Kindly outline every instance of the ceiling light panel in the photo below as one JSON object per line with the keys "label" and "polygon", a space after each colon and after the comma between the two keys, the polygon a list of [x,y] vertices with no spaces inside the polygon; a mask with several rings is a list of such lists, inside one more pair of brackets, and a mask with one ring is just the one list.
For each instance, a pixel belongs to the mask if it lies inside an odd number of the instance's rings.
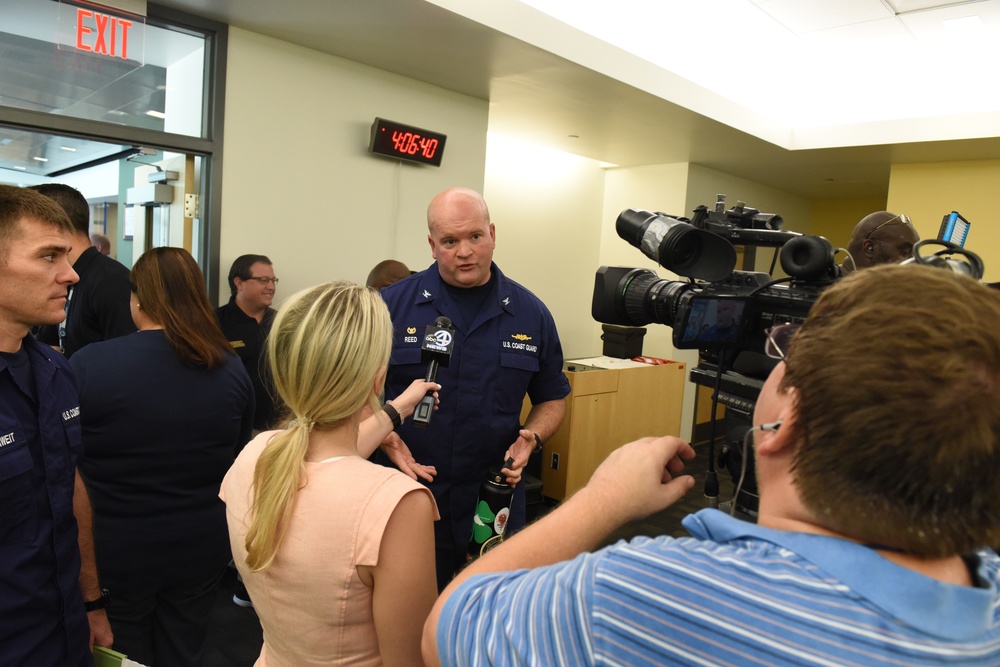
{"label": "ceiling light panel", "polygon": [[[494,0],[490,5],[523,4],[646,62],[634,67],[627,58],[604,58],[596,70],[780,145],[833,146],[848,128],[859,128],[865,143],[885,142],[903,127],[931,126],[940,117],[952,127],[959,115],[975,114],[976,136],[998,136],[989,123],[1000,123],[1000,87],[983,84],[996,79],[996,33],[992,32],[1000,0],[968,0],[936,9],[910,4],[899,7],[908,13],[896,15],[884,0],[618,0]],[[944,29],[944,20],[981,14],[985,32],[994,35],[992,40],[951,41],[955,32]],[[571,60],[578,45],[567,31],[554,51]],[[460,13],[458,0],[428,0]],[[508,34],[531,41],[529,37],[507,26]],[[661,77],[645,64],[666,70]]]}
{"label": "ceiling light panel", "polygon": [[[923,44],[932,45],[958,40],[962,46],[969,47],[969,40],[990,40],[989,48],[994,53],[988,62],[995,62],[996,44],[995,39],[1000,33],[1000,1],[991,0],[987,2],[976,2],[898,16],[898,20]],[[955,30],[953,21],[969,20],[972,17],[978,17],[980,22],[973,30]]]}
{"label": "ceiling light panel", "polygon": [[[800,60],[794,55],[800,44],[795,36],[748,0],[699,0],[680,2],[663,2],[659,0],[620,0],[614,3],[591,0],[520,0],[525,4],[558,20],[718,94],[730,97],[734,91],[742,91],[744,99],[739,102],[752,102],[771,93],[766,80],[789,64]],[[733,26],[738,26],[738,32],[731,32]]]}
{"label": "ceiling light panel", "polygon": [[879,0],[841,0],[835,3],[828,3],[819,12],[813,3],[796,0],[762,0],[756,3],[760,9],[794,33],[799,34],[857,24],[892,17],[892,12]]}

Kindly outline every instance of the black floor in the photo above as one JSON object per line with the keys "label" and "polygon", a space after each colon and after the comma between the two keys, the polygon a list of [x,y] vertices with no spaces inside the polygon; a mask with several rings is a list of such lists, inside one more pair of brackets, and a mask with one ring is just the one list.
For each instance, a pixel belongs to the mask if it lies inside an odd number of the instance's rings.
{"label": "black floor", "polygon": [[219,585],[216,602],[209,620],[208,635],[203,661],[204,667],[251,667],[259,655],[262,643],[261,627],[254,609],[237,606],[232,600],[237,584],[235,569],[229,568]]}
{"label": "black floor", "polygon": [[[233,603],[232,597],[237,584],[234,570],[230,569],[220,583],[216,605],[209,621],[208,640],[203,667],[251,667],[258,656],[262,642],[260,624],[253,609],[240,607]],[[698,457],[687,466],[689,473],[695,476],[696,484],[686,497],[668,509],[654,514],[647,518],[624,526],[608,538],[608,543],[641,535],[661,535],[682,536],[687,534],[680,521],[689,514],[707,506],[707,502],[704,496],[704,485],[707,467],[707,448],[697,447]],[[719,473],[722,500],[728,500],[733,492],[733,483],[724,471]],[[534,505],[534,518],[544,514],[554,503]]]}

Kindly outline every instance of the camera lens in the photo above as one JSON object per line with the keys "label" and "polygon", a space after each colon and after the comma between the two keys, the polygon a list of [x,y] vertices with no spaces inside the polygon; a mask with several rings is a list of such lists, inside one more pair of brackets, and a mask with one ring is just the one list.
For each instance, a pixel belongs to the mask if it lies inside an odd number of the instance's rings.
{"label": "camera lens", "polygon": [[628,326],[643,326],[650,323],[659,323],[672,326],[681,301],[686,293],[697,293],[694,284],[659,279],[655,273],[646,269],[602,266],[597,271],[591,311],[595,320],[608,324]]}
{"label": "camera lens", "polygon": [[657,323],[673,326],[678,303],[681,295],[694,286],[688,283],[659,279],[654,272],[644,271],[634,276],[627,283],[622,285],[622,307],[627,317],[638,326],[649,323]]}

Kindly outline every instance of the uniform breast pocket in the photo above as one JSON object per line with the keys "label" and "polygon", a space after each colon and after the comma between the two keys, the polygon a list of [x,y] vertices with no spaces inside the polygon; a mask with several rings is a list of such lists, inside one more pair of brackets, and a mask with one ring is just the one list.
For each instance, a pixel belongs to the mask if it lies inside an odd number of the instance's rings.
{"label": "uniform breast pocket", "polygon": [[527,354],[512,352],[502,352],[500,356],[500,382],[495,395],[496,404],[503,412],[511,414],[519,414],[532,376],[539,371],[539,362],[537,357]]}
{"label": "uniform breast pocket", "polygon": [[35,537],[37,518],[31,480],[33,463],[27,444],[23,440],[21,444],[13,444],[0,448],[0,546],[30,541]]}
{"label": "uniform breast pocket", "polygon": [[[394,347],[392,350],[389,365],[395,370],[404,373],[412,369],[414,378],[423,376],[425,368],[421,364],[421,349],[418,347]],[[413,367],[408,370],[407,367]]]}

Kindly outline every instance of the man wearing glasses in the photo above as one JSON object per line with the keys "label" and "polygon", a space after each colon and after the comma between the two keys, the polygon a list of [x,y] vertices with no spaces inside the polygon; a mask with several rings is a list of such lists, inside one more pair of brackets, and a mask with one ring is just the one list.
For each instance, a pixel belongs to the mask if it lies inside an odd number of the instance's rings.
{"label": "man wearing glasses", "polygon": [[847,248],[854,262],[847,260],[843,266],[844,273],[881,264],[897,264],[911,257],[914,245],[919,241],[919,235],[906,214],[896,214],[886,211],[873,212],[865,217],[855,226]]}
{"label": "man wearing glasses", "polygon": [[229,302],[217,309],[216,313],[223,332],[237,354],[243,362],[252,381],[256,400],[254,431],[266,430],[273,427],[279,415],[279,409],[275,393],[268,378],[268,372],[262,354],[276,311],[271,307],[278,282],[270,259],[264,255],[248,254],[238,257],[233,263],[227,279],[232,293]]}
{"label": "man wearing glasses", "polygon": [[596,470],[588,484],[549,514],[466,567],[440,596],[424,628],[423,654],[427,664],[650,665],[935,665],[1000,666],[1000,556],[987,546],[1000,543],[996,491],[1000,484],[1000,301],[993,290],[959,273],[911,264],[879,266],[847,276],[824,291],[797,332],[788,327],[771,330],[767,352],[781,359],[767,380],[755,405],[752,434],[760,499],[757,523],[744,522],[717,509],[704,509],[683,520],[691,537],[640,537],[591,553],[622,525],[671,506],[696,484],[683,465],[696,454],[689,444],[671,436],[641,439],[619,448]]}

